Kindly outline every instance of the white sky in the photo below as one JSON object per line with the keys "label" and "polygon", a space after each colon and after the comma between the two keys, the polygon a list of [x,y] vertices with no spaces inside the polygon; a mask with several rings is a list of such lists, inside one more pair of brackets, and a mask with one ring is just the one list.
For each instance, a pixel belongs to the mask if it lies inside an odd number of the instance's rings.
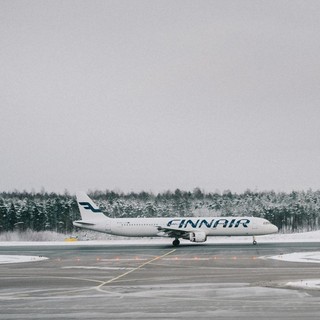
{"label": "white sky", "polygon": [[286,191],[308,189],[320,189],[320,1],[268,1],[172,1],[22,1],[0,0],[0,98],[0,191],[42,189],[59,192],[95,189],[119,189],[126,192],[146,190],[155,192],[179,188],[187,191],[199,187],[207,191],[226,190],[241,192],[247,189]]}

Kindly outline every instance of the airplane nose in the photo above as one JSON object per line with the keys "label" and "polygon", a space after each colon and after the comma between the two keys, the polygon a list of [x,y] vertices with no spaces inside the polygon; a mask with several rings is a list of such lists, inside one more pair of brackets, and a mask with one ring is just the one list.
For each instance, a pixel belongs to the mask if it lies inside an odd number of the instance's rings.
{"label": "airplane nose", "polygon": [[278,231],[278,227],[274,225],[271,226],[272,229],[272,233],[277,233]]}

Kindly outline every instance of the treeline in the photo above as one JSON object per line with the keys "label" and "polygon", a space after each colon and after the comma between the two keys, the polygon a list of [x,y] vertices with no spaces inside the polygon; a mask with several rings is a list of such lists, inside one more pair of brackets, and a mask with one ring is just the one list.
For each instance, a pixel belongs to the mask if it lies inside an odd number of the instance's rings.
{"label": "treeline", "polygon": [[[179,216],[249,216],[262,217],[267,219],[279,227],[284,232],[309,231],[319,229],[320,221],[320,191],[312,191],[312,190],[287,193],[265,192],[254,192],[249,190],[241,194],[237,194],[230,191],[211,193],[204,192],[197,187],[192,192],[177,190],[173,192],[169,191],[155,195],[149,192],[131,193],[125,193],[113,191],[93,191],[88,193],[109,217],[156,217]],[[53,231],[64,233],[75,232],[72,222],[80,218],[75,198],[66,192],[62,195],[43,191],[39,193],[31,192],[16,192],[0,193],[0,232],[16,230]]]}

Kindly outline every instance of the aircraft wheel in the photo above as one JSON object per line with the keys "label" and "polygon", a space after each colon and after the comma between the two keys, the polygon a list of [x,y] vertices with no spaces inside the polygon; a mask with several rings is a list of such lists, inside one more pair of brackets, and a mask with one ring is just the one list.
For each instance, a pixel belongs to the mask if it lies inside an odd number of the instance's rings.
{"label": "aircraft wheel", "polygon": [[179,239],[175,239],[172,244],[174,245],[172,246],[176,246],[174,247],[179,246],[180,242]]}
{"label": "aircraft wheel", "polygon": [[257,241],[255,239],[253,242],[253,245],[257,245]]}

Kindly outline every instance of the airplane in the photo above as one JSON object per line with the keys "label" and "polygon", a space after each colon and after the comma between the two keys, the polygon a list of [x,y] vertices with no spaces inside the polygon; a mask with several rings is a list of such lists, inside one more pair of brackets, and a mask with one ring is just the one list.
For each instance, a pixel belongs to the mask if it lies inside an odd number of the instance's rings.
{"label": "airplane", "polygon": [[113,235],[133,237],[154,237],[156,236],[174,238],[172,243],[175,247],[180,245],[180,239],[185,239],[196,243],[205,242],[208,236],[253,236],[253,245],[257,245],[256,236],[270,234],[278,232],[278,228],[267,220],[262,218],[254,217],[186,217],[146,218],[111,218],[106,216],[101,210],[86,194],[81,192],[77,194],[77,201],[82,220],[74,221],[73,225],[77,227],[96,231]]}

